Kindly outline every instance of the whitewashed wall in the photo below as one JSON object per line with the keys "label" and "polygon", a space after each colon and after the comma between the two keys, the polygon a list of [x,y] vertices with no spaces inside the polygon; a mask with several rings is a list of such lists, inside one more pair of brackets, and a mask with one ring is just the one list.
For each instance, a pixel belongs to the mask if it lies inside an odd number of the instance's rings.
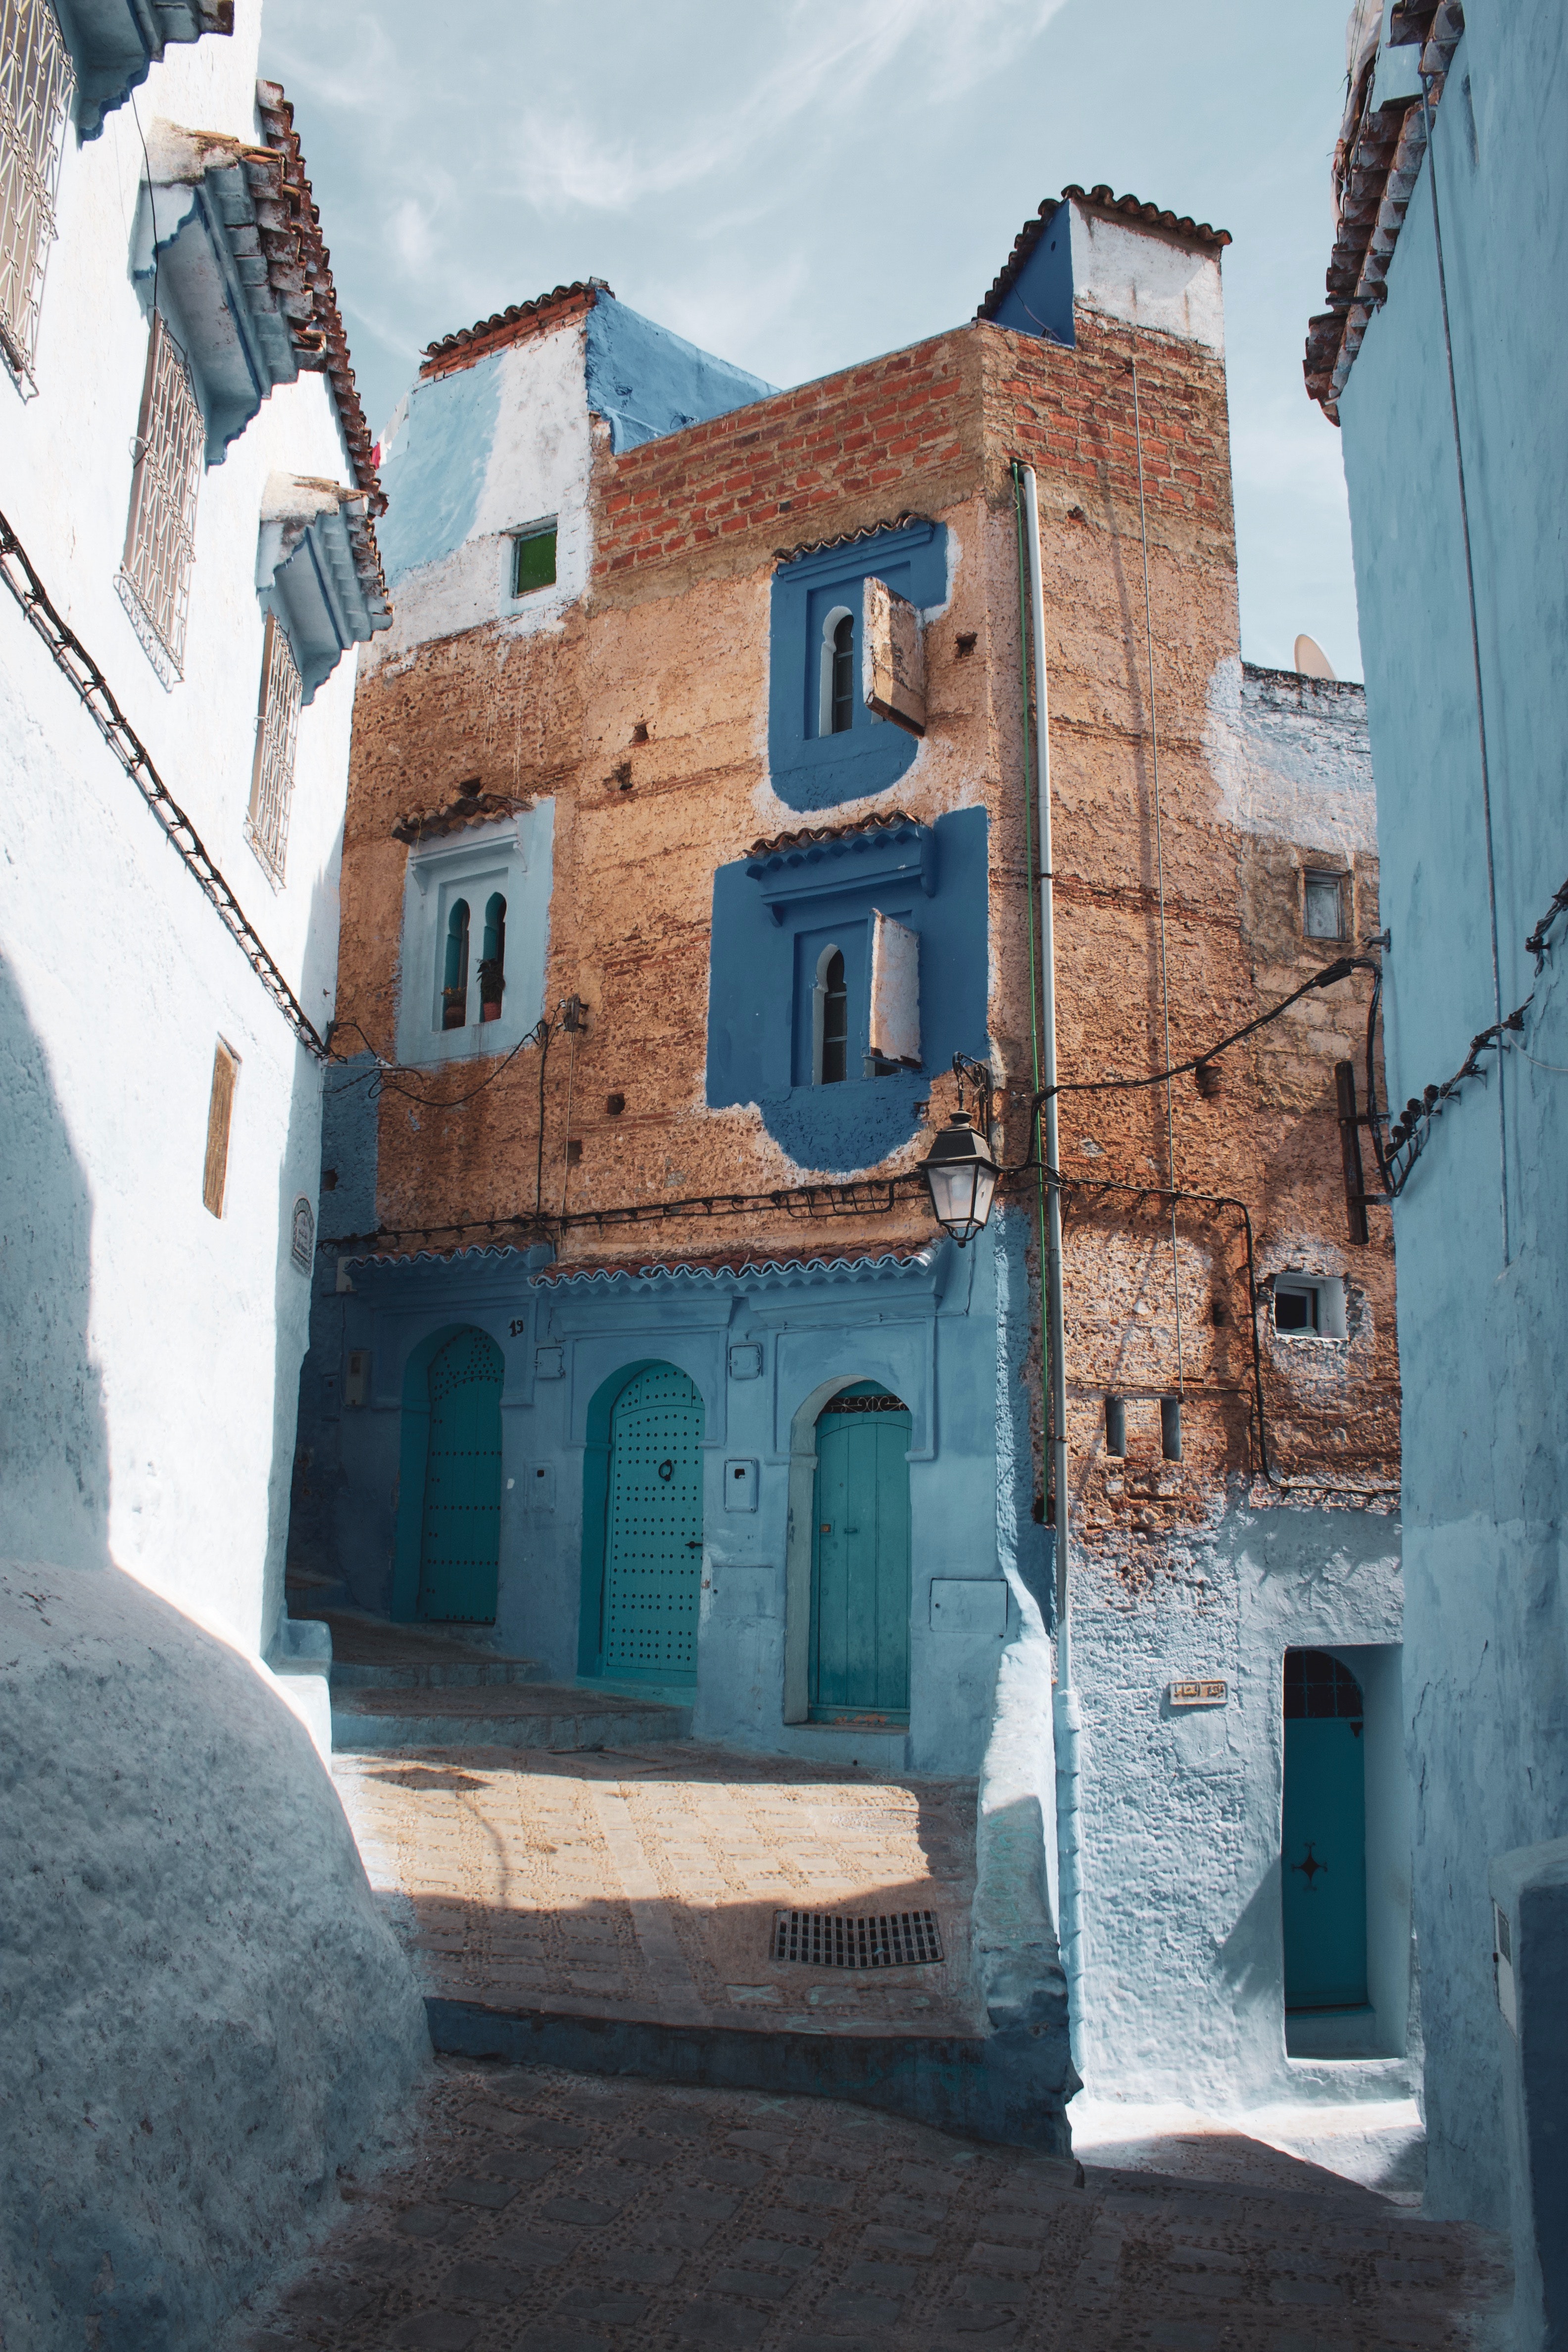
{"label": "whitewashed wall", "polygon": [[[310,1286],[289,1259],[289,1214],[299,1192],[316,1200],[320,1076],[14,604],[0,597],[0,766],[6,812],[0,871],[0,1109],[12,1140],[0,1156],[5,1244],[0,1264],[0,1541],[11,1553],[71,1562],[107,1556],[248,1647],[266,1647],[280,1605],[289,1465]],[[129,104],[90,145],[68,140],[30,401],[0,380],[0,505],[316,1026],[325,1028],[335,982],[338,866],[355,664],[348,656],[301,717],[285,888],[275,890],[245,839],[263,630],[254,578],[262,488],[274,469],[353,480],[327,381],[314,374],[278,390],[201,487],[184,682],[163,690],[113,590],[123,545],[149,327],[128,267],[143,153]],[[140,116],[262,142],[255,104],[260,0],[238,0],[234,35],[173,48],[136,94]],[[203,1207],[202,1173],[213,1049],[220,1033],[241,1058],[222,1221]]]}

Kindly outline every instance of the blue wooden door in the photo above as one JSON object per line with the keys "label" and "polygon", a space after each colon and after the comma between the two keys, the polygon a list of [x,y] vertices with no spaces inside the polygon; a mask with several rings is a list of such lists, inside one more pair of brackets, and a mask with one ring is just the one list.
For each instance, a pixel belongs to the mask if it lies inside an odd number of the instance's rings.
{"label": "blue wooden door", "polygon": [[690,1379],[674,1367],[659,1363],[634,1377],[613,1407],[606,1509],[603,1667],[607,1675],[645,1675],[667,1682],[695,1678],[702,1534],[702,1399]]}
{"label": "blue wooden door", "polygon": [[1346,1667],[1324,1652],[1292,1651],[1286,1657],[1282,1897],[1286,2010],[1304,2011],[1362,2007],[1367,2000],[1363,1703],[1359,1685]]}
{"label": "blue wooden door", "polygon": [[866,1713],[902,1716],[908,1712],[910,1592],[910,1517],[907,1452],[912,1441],[908,1408],[874,1383],[861,1382],[833,1399],[817,1420],[808,1697],[810,1712],[820,1719]]}
{"label": "blue wooden door", "polygon": [[500,1399],[503,1368],[501,1349],[485,1332],[470,1328],[458,1332],[432,1360],[428,1371],[429,1409],[417,1612],[425,1619],[492,1622],[497,1609],[501,1478]]}

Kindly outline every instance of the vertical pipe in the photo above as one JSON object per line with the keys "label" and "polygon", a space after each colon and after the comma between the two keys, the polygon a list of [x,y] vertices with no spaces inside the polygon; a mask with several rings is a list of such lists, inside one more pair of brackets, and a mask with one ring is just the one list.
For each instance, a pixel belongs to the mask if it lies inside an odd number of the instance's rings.
{"label": "vertical pipe", "polygon": [[[1033,468],[1022,468],[1026,522],[1037,777],[1037,808],[1041,964],[1041,1074],[1045,1157],[1049,1180],[1059,1170],[1051,803],[1048,719],[1048,678],[1046,661],[1043,587],[1037,482]],[[1058,1683],[1065,1688],[1071,1681],[1070,1577],[1067,1471],[1065,1359],[1060,1187],[1048,1181],[1045,1278],[1050,1395],[1050,1455],[1055,1505],[1058,1663]]]}
{"label": "vertical pipe", "polygon": [[1046,1096],[1042,1114],[1047,1190],[1045,1286],[1049,1366],[1051,1475],[1055,1499],[1057,1629],[1057,1682],[1054,1707],[1059,1903],[1059,1944],[1066,1973],[1075,2061],[1081,2059],[1084,1945],[1082,1920],[1080,1780],[1081,1707],[1072,1679],[1070,1528],[1066,1421],[1065,1328],[1058,1122],[1048,690],[1045,637],[1043,572],[1036,475],[1031,467],[1021,469],[1026,511],[1037,754],[1037,795],[1041,958],[1041,1084]]}
{"label": "vertical pipe", "polygon": [[1421,72],[1421,100],[1457,473],[1469,617],[1485,840],[1495,1019],[1500,1032],[1497,1070],[1500,1140],[1500,1251],[1505,1270],[1510,1263],[1510,1246],[1506,1114],[1506,1057],[1502,1049],[1500,964],[1488,733],[1463,443],[1458,402],[1432,129],[1430,98],[1431,76]]}

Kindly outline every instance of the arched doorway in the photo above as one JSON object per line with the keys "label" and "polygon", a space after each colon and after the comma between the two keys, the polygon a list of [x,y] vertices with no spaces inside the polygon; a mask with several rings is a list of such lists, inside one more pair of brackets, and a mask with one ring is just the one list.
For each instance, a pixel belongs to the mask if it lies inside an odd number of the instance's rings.
{"label": "arched doorway", "polygon": [[1284,1764],[1282,1900],[1286,2011],[1321,2011],[1364,2007],[1368,1999],[1365,1829],[1364,1713],[1361,1686],[1348,1668],[1324,1651],[1296,1650],[1286,1653],[1284,1680]]}
{"label": "arched doorway", "polygon": [[603,1571],[600,1585],[598,1668],[606,1677],[644,1676],[668,1683],[695,1679],[701,1567],[703,1495],[701,1446],[704,1426],[703,1402],[692,1379],[671,1364],[657,1362],[639,1368],[617,1392],[610,1408],[603,1527]]}
{"label": "arched doorway", "polygon": [[910,1686],[910,1527],[908,1452],[911,1443],[911,1416],[902,1401],[874,1382],[861,1381],[829,1399],[816,1419],[807,1701],[811,1718],[827,1721],[868,1714],[908,1720]]}
{"label": "arched doorway", "polygon": [[500,1397],[503,1374],[502,1350],[487,1333],[464,1326],[439,1346],[427,1365],[428,1415],[421,1521],[416,1614],[426,1620],[493,1623],[497,1609],[501,1483]]}

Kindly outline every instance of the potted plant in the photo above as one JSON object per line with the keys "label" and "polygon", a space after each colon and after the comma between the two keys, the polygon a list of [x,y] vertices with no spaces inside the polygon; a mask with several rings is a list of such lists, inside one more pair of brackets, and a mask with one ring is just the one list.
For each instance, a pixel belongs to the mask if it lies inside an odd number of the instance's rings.
{"label": "potted plant", "polygon": [[484,958],[479,961],[479,974],[482,1020],[488,1022],[497,1020],[500,1017],[504,978],[500,960],[497,958]]}
{"label": "potted plant", "polygon": [[451,1029],[466,1025],[467,987],[444,987],[442,991],[443,1016],[443,1029]]}

